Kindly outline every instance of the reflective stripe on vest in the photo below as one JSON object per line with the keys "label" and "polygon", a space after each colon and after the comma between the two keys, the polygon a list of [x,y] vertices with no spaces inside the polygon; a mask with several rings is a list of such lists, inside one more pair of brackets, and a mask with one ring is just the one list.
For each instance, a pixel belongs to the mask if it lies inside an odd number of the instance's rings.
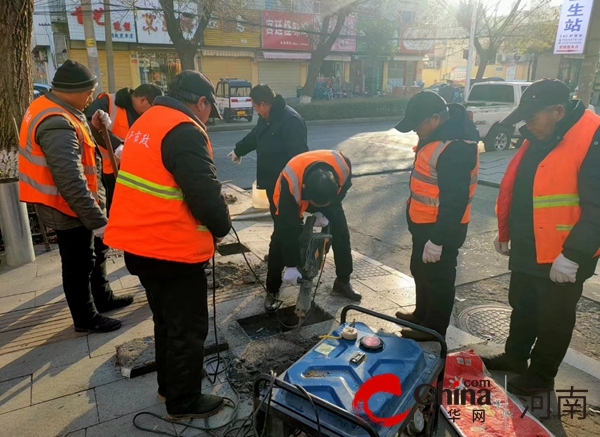
{"label": "reflective stripe on vest", "polygon": [[49,116],[61,116],[67,119],[74,129],[80,146],[83,173],[86,179],[89,190],[94,199],[98,200],[97,189],[97,175],[95,153],[95,145],[87,130],[87,126],[73,114],[64,108],[53,102],[44,95],[34,101],[27,110],[22,122],[19,139],[19,165],[20,197],[22,201],[47,205],[69,216],[76,216],[58,190],[42,149],[35,139],[36,129],[43,120]]}
{"label": "reflective stripe on vest", "polygon": [[161,149],[164,137],[175,127],[183,123],[194,124],[205,136],[211,158],[213,153],[210,142],[203,127],[184,113],[176,109],[160,105],[155,105],[141,116],[131,128],[131,132],[135,131],[141,133],[135,135],[129,134],[125,140],[122,158],[104,241],[112,247],[145,257],[185,263],[200,263],[208,260],[214,254],[214,239],[209,229],[194,218],[185,200],[183,192],[176,182],[173,175],[163,166]]}
{"label": "reflective stripe on vest", "polygon": [[307,152],[297,155],[290,160],[282,172],[276,184],[273,200],[279,214],[279,201],[281,193],[281,177],[285,178],[288,183],[290,191],[299,207],[299,213],[300,217],[304,213],[308,207],[308,202],[302,199],[302,187],[304,174],[309,165],[321,162],[326,163],[332,166],[339,182],[340,187],[337,193],[339,193],[350,175],[350,169],[341,152],[325,150],[317,150]]}
{"label": "reflective stripe on vest", "polygon": [[[411,192],[409,206],[409,214],[413,222],[418,223],[436,223],[438,210],[440,205],[437,166],[439,158],[447,146],[456,140],[451,141],[442,141],[430,143],[419,149],[415,158],[415,164],[411,176],[410,186]],[[464,214],[461,223],[467,223],[470,219],[470,210],[478,180],[478,161],[476,166],[471,172],[468,203]],[[464,142],[477,147],[477,142],[461,140]]]}

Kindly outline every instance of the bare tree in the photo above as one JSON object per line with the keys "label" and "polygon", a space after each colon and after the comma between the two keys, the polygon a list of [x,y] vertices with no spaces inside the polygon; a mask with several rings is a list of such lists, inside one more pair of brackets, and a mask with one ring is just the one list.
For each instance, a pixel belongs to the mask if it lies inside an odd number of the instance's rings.
{"label": "bare tree", "polygon": [[32,35],[34,1],[30,0],[14,0],[5,2],[0,10],[0,52],[4,58],[0,66],[0,130],[0,179],[14,179],[17,175],[16,158],[18,143],[18,136],[15,125],[15,119],[19,124],[29,104],[32,96],[30,43]]}
{"label": "bare tree", "polygon": [[339,37],[345,24],[347,19],[361,0],[326,0],[321,2],[321,14],[320,19],[316,20],[316,28],[314,32],[308,32],[309,38],[312,44],[311,57],[307,72],[306,80],[304,85],[300,103],[310,103],[320,70],[322,64],[325,59],[331,52],[334,44]]}

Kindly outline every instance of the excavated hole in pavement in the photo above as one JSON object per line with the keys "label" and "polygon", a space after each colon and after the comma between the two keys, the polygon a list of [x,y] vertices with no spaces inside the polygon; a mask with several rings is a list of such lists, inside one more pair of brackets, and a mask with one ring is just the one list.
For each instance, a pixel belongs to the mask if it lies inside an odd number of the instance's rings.
{"label": "excavated hole in pavement", "polygon": [[225,256],[230,255],[250,252],[250,249],[245,245],[239,242],[233,242],[235,243],[221,244],[217,245],[217,250],[220,255]]}
{"label": "excavated hole in pavement", "polygon": [[[237,320],[238,323],[252,340],[260,340],[281,333],[290,331],[298,325],[298,317],[294,314],[295,306],[280,308],[277,313],[264,313],[249,317]],[[334,319],[331,315],[313,302],[313,304],[307,318],[302,325],[303,327]],[[283,326],[282,323],[287,326]]]}

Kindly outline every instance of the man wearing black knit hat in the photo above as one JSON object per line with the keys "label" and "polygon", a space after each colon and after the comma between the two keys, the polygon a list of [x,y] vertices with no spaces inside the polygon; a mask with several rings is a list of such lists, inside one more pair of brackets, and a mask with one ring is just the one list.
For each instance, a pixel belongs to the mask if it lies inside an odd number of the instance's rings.
{"label": "man wearing black knit hat", "polygon": [[[119,329],[122,322],[99,314],[129,305],[133,300],[131,296],[115,297],[111,289],[106,272],[106,255],[108,248],[102,241],[107,221],[105,207],[105,191],[100,181],[101,162],[83,110],[91,102],[98,79],[86,66],[68,59],[56,72],[52,84],[52,91],[33,101],[24,116],[21,128],[19,145],[20,193],[21,201],[37,204],[40,218],[48,226],[56,230],[62,266],[63,288],[74,322],[75,330],[79,332],[107,332]],[[101,110],[94,114],[92,122],[96,128],[110,124],[110,118]]]}

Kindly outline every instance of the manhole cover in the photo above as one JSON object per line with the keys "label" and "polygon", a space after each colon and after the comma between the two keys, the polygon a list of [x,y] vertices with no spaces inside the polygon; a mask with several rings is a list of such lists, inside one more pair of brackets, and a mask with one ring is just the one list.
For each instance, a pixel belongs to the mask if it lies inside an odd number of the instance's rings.
{"label": "manhole cover", "polygon": [[465,310],[458,316],[458,324],[461,329],[468,332],[477,337],[496,343],[503,344],[508,337],[510,322],[510,317],[512,310],[510,307],[499,305],[478,305]]}

